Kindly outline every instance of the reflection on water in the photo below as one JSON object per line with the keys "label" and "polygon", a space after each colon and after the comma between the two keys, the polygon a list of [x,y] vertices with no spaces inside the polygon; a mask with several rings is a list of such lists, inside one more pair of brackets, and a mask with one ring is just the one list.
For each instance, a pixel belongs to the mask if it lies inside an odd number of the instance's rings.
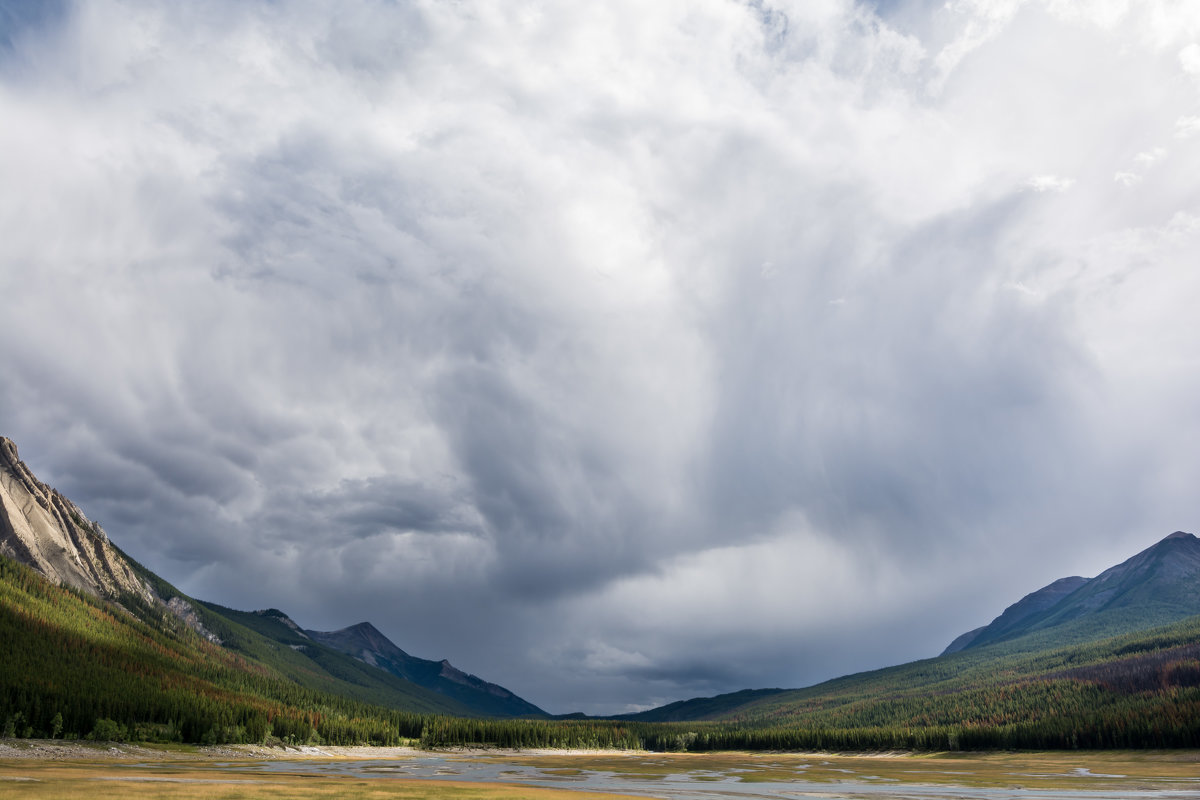
{"label": "reflection on water", "polygon": [[[583,764],[564,768],[560,760],[538,767],[537,759],[443,755],[423,755],[392,760],[328,760],[237,761],[213,764],[220,769],[264,774],[279,773],[378,778],[492,782],[644,796],[674,800],[756,800],[760,798],[824,798],[828,800],[1133,800],[1200,800],[1200,778],[1170,777],[1122,780],[1124,775],[1097,773],[1081,767],[1057,774],[1010,771],[1011,787],[970,786],[972,774],[969,770],[903,769],[897,773],[913,773],[912,779],[861,773],[826,762],[820,764],[757,762],[752,766],[703,767],[701,762],[672,765],[668,762],[632,759],[628,771],[610,771]],[[1068,788],[1073,779],[1087,783],[1077,788]]]}

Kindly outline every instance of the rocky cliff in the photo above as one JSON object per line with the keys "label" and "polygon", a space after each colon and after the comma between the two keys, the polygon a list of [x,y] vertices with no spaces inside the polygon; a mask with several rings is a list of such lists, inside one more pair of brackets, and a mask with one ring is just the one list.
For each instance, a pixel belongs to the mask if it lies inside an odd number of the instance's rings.
{"label": "rocky cliff", "polygon": [[20,459],[15,443],[0,436],[0,552],[32,567],[53,581],[99,596],[116,598],[126,594],[133,594],[153,603],[153,593],[112,545],[107,536],[97,523],[90,521],[76,505],[56,490],[38,480]]}

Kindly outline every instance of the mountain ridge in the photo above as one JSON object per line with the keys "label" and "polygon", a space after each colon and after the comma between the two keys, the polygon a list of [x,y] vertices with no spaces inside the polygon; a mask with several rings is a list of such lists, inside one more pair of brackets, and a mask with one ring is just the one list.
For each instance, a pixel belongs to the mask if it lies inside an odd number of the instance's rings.
{"label": "mountain ridge", "polygon": [[1162,624],[1200,613],[1200,539],[1191,533],[1176,531],[1091,579],[1075,576],[1059,579],[1019,600],[987,625],[958,637],[943,651],[943,655],[974,647],[1015,639],[1038,631],[1061,628],[1066,632],[1070,623],[1102,625],[1112,634],[1147,626],[1142,618]]}
{"label": "mountain ridge", "polygon": [[473,706],[504,716],[544,716],[546,712],[504,688],[458,669],[447,660],[434,661],[412,656],[397,646],[369,622],[361,622],[333,632],[305,631],[309,638],[340,650],[366,663],[461,701],[469,700]]}
{"label": "mountain ridge", "polygon": [[[428,661],[405,653],[367,621],[350,627],[367,645],[356,649],[339,646],[337,633],[307,632],[278,608],[248,613],[191,598],[116,547],[99,524],[89,520],[77,505],[60,492],[37,479],[20,458],[14,441],[0,436],[0,553],[30,568],[52,583],[86,593],[152,625],[185,626],[209,643],[262,659],[293,679],[325,691],[340,691],[356,697],[411,705],[416,710],[471,716],[545,716],[545,712],[508,690],[452,667],[448,661]],[[309,667],[276,648],[280,644],[309,658]],[[370,675],[362,670],[377,670],[379,675]]]}
{"label": "mountain ridge", "polygon": [[[992,623],[959,636],[940,656],[885,668],[847,675],[800,689],[748,690],[680,701],[616,718],[642,722],[731,721],[759,725],[766,720],[805,719],[815,724],[870,715],[901,703],[900,697],[947,696],[986,678],[1017,687],[1030,680],[1028,691],[1036,695],[1037,680],[1066,680],[1072,692],[1085,683],[1096,686],[1153,686],[1160,690],[1200,687],[1200,669],[1193,682],[1190,666],[1200,648],[1200,538],[1179,530],[1091,579],[1075,576],[1058,580],[1010,605]],[[1064,666],[1088,660],[1084,653],[1103,651],[1108,662],[1074,672]],[[1170,695],[1154,702],[1171,703]]]}
{"label": "mountain ridge", "polygon": [[989,625],[982,626],[957,637],[941,654],[946,655],[967,648],[977,641],[989,631],[1014,629],[1021,622],[1054,606],[1064,597],[1077,589],[1090,579],[1077,576],[1059,579],[1046,586],[1027,595],[1009,607]]}

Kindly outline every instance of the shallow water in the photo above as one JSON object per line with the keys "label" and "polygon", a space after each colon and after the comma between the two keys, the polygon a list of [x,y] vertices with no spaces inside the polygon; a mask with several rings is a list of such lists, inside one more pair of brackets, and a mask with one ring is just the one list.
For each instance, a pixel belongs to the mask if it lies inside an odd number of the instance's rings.
{"label": "shallow water", "polygon": [[[608,792],[677,800],[755,800],[759,798],[823,798],[827,800],[1130,800],[1200,800],[1200,777],[1139,777],[1131,780],[1120,774],[1095,772],[1081,766],[1051,773],[1014,769],[1003,774],[1010,787],[971,786],[975,774],[969,769],[936,769],[959,765],[922,763],[920,769],[903,769],[904,778],[871,774],[871,770],[846,769],[827,761],[779,763],[768,758],[742,766],[705,766],[701,759],[682,764],[677,772],[663,766],[669,762],[633,758],[628,771],[613,771],[590,766],[587,758],[565,767],[562,757],[549,758],[543,766],[534,758],[479,757],[433,754],[386,760],[326,760],[237,761],[212,764],[221,770],[353,777],[488,782],[571,789],[586,792]],[[1080,788],[1062,786],[1077,780]]]}

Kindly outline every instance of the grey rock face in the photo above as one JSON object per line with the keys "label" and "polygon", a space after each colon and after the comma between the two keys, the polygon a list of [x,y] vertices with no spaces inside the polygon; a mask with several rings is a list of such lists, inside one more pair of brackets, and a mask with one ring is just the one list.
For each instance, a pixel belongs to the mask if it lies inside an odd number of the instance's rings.
{"label": "grey rock face", "polygon": [[38,480],[20,459],[15,444],[7,438],[0,437],[0,551],[34,569],[57,583],[75,588],[97,596],[116,597],[128,593],[153,603],[153,594],[115,549],[99,525],[89,520],[76,505],[56,490]]}

